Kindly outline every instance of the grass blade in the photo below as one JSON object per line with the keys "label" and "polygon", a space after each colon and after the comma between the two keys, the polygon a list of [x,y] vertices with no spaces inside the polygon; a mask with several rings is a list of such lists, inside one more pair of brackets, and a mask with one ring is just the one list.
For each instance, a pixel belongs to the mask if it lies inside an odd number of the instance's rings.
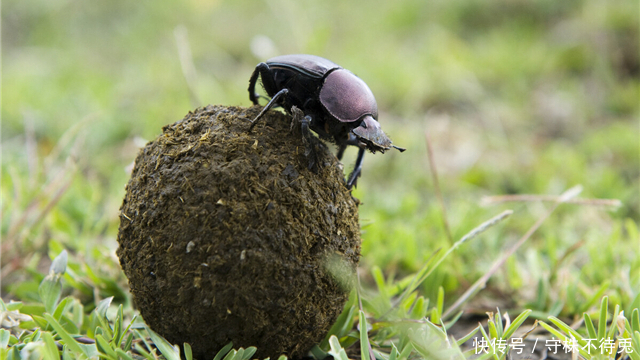
{"label": "grass blade", "polygon": [[635,308],[632,313],[631,320],[631,330],[634,332],[638,331],[639,333],[640,331],[640,311],[637,309],[639,308]]}
{"label": "grass blade", "polygon": [[132,345],[133,339],[133,333],[129,333],[126,340],[123,345],[122,348],[125,352],[128,351],[130,351]]}
{"label": "grass blade", "polygon": [[7,348],[11,337],[11,333],[8,330],[4,329],[0,329],[0,349],[5,349]]}
{"label": "grass blade", "polygon": [[118,311],[115,322],[113,328],[113,332],[114,332],[112,340],[112,343],[116,346],[114,347],[119,347],[121,344],[123,340],[125,334],[123,330],[123,324],[124,318],[123,311],[123,307],[121,304],[118,309]]}
{"label": "grass blade", "polygon": [[587,312],[592,306],[598,302],[598,300],[602,298],[605,292],[609,287],[611,282],[607,280],[603,282],[603,283],[600,287],[594,294],[591,298],[582,305],[577,312],[578,313]]}
{"label": "grass blade", "polygon": [[436,307],[433,309],[436,310],[432,312],[431,321],[432,323],[437,324],[441,322],[443,310],[444,302],[444,289],[441,285],[438,290],[437,300]]}
{"label": "grass blade", "polygon": [[244,356],[245,350],[246,349],[242,348],[243,347],[239,348],[233,358],[232,358],[228,360],[242,360]]}
{"label": "grass blade", "polygon": [[497,357],[496,354],[497,354],[496,350],[494,346],[495,345],[495,341],[491,341],[492,338],[489,336],[482,326],[479,326],[481,332],[485,340],[486,340],[486,344],[489,349],[488,354],[493,354],[495,359]]}
{"label": "grass blade", "polygon": [[61,276],[65,273],[66,269],[68,256],[66,250],[63,250],[52,262],[49,273],[42,281],[38,289],[38,293],[42,302],[45,306],[45,310],[50,313],[53,314],[60,297],[62,291]]}
{"label": "grass blade", "polygon": [[361,309],[359,312],[360,332],[359,330],[360,336],[360,340],[361,356],[363,360],[371,360],[370,350],[370,346],[368,336],[368,327],[366,317],[363,311]]}
{"label": "grass blade", "polygon": [[230,342],[221,349],[218,352],[215,356],[213,360],[222,360],[228,352],[232,349],[233,345],[233,342]]}
{"label": "grass blade", "polygon": [[223,359],[224,360],[233,360],[235,359],[238,352],[237,350],[233,349],[231,349]]}
{"label": "grass blade", "polygon": [[67,311],[68,307],[73,300],[73,298],[69,297],[65,297],[64,299],[57,304],[55,309],[52,315],[56,320],[60,321],[62,317],[63,313]]}
{"label": "grass blade", "polygon": [[524,322],[528,317],[531,314],[532,310],[528,309],[524,311],[517,317],[513,321],[504,332],[503,337],[503,339],[509,339],[515,332]]}
{"label": "grass blade", "polygon": [[176,346],[173,345],[149,328],[147,327],[146,329],[149,334],[151,339],[155,345],[162,354],[167,360],[181,360],[180,355],[180,349]]}
{"label": "grass blade", "polygon": [[409,341],[404,347],[402,351],[398,357],[398,360],[404,360],[409,358],[409,356],[413,350],[413,346]]}
{"label": "grass blade", "polygon": [[94,311],[100,316],[104,318],[106,318],[106,313],[114,297],[112,296],[101,300],[98,305]]}
{"label": "grass blade", "polygon": [[253,346],[246,348],[243,355],[242,360],[250,360],[257,350],[257,348]]}
{"label": "grass blade", "polygon": [[420,296],[415,302],[411,311],[410,318],[412,319],[419,320],[423,319],[426,315],[428,310],[429,301],[422,296]]}
{"label": "grass blade", "polygon": [[330,349],[329,353],[332,357],[333,355],[334,360],[349,360],[349,359],[345,351],[340,344],[338,338],[334,335],[330,337],[329,341]]}
{"label": "grass blade", "polygon": [[45,344],[44,348],[45,356],[45,360],[46,358],[53,359],[59,359],[59,352],[54,340],[54,339],[50,332],[44,332],[42,335]]}
{"label": "grass blade", "polygon": [[599,341],[603,341],[606,335],[606,330],[608,315],[608,297],[606,296],[602,298],[600,309],[598,329],[598,339]]}
{"label": "grass blade", "polygon": [[135,350],[145,358],[145,359],[150,360],[157,360],[155,356],[148,352],[143,346],[138,343],[137,342],[134,346]]}
{"label": "grass blade", "polygon": [[339,315],[335,323],[333,324],[324,340],[320,344],[320,348],[324,350],[329,349],[329,339],[331,335],[334,335],[341,339],[344,336],[350,331],[353,326],[354,320],[354,314],[356,310],[356,297],[355,292],[352,292],[347,303],[344,308],[343,312]]}
{"label": "grass blade", "polygon": [[192,350],[190,344],[186,343],[183,344],[183,345],[185,357],[186,360],[191,360],[193,359]]}
{"label": "grass blade", "polygon": [[133,357],[128,354],[123,350],[119,348],[118,347],[115,351],[117,355],[121,358],[125,360],[134,360]]}
{"label": "grass blade", "polygon": [[110,343],[100,334],[98,334],[95,339],[97,348],[100,353],[112,359],[117,360],[117,356],[115,352],[111,347]]}
{"label": "grass blade", "polygon": [[[581,335],[567,324],[555,317],[549,317],[548,319],[561,330],[565,332],[564,333],[569,335],[576,339],[577,342],[582,346],[588,345],[587,344],[587,343],[584,339],[582,335]],[[541,322],[539,323],[543,323],[545,322]]]}
{"label": "grass blade", "polygon": [[503,337],[504,330],[503,325],[503,321],[502,315],[499,308],[498,308],[496,313],[494,317],[497,330],[498,338],[502,339]]}
{"label": "grass blade", "polygon": [[592,339],[596,339],[597,337],[597,333],[594,326],[590,316],[586,313],[584,313],[583,316],[584,321],[587,332],[588,337]]}
{"label": "grass blade", "polygon": [[460,346],[469,340],[479,331],[481,326],[479,324],[478,327],[474,328],[473,330],[463,337],[457,340],[456,342],[458,346]]}
{"label": "grass blade", "polygon": [[406,297],[419,287],[422,282],[427,278],[435,267],[430,266],[433,261],[440,250],[439,248],[432,254],[420,270],[413,276],[411,281],[408,287],[404,289],[403,293],[400,297],[396,302],[396,306],[402,303]]}
{"label": "grass blade", "polygon": [[58,321],[49,314],[45,312],[44,317],[62,339],[65,343],[66,346],[80,356],[80,358],[85,359],[88,357],[80,346],[70,334],[66,332],[66,330],[62,327]]}
{"label": "grass blade", "polygon": [[399,353],[395,345],[395,344],[391,343],[392,347],[389,355],[388,360],[395,360],[398,358],[399,354]]}
{"label": "grass blade", "polygon": [[609,339],[614,339],[615,335],[615,332],[618,327],[617,324],[619,324],[619,320],[623,321],[622,322],[621,324],[623,329],[624,327],[624,316],[620,311],[620,306],[616,303],[613,314],[612,323],[607,333],[606,334],[606,338]]}

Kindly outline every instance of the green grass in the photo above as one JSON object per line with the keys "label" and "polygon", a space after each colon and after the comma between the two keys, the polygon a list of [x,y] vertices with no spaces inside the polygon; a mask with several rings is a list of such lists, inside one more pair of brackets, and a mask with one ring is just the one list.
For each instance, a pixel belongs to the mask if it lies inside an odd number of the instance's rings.
{"label": "green grass", "polygon": [[[329,336],[312,352],[316,358],[360,353],[363,358],[469,357],[469,345],[446,337],[475,310],[494,312],[471,335],[495,342],[519,336],[538,319],[538,330],[565,340],[595,338],[601,345],[609,335],[630,340],[638,360],[640,291],[640,141],[639,108],[640,78],[638,5],[633,1],[462,1],[342,2],[338,1],[212,2],[191,1],[173,5],[118,1],[92,3],[5,1],[2,14],[2,73],[1,274],[2,314],[18,322],[10,329],[0,329],[0,355],[53,359],[59,357],[152,358],[161,352],[166,359],[189,353],[188,346],[173,347],[147,330],[133,310],[124,277],[115,256],[118,213],[128,175],[126,171],[144,140],[156,137],[163,125],[179,120],[192,108],[210,103],[248,106],[247,82],[255,64],[276,53],[314,53],[331,59],[362,76],[377,96],[382,126],[398,145],[409,148],[407,152],[367,155],[355,195],[363,201],[359,214],[362,227],[361,291],[353,296]],[[453,245],[486,221],[508,209],[514,213],[469,240]],[[551,196],[551,201],[487,202],[487,196],[522,195]],[[253,350],[228,348],[215,359],[250,359]],[[579,184],[583,192],[550,213],[558,196]],[[67,250],[66,271],[49,272],[51,260]],[[620,206],[601,206],[580,199],[618,199]],[[443,203],[436,197],[432,167],[436,167]],[[183,74],[182,55],[196,72]],[[425,137],[430,137],[433,161],[430,167]],[[510,257],[504,254],[524,238]],[[344,167],[355,161],[352,149]],[[582,319],[576,331],[566,327]],[[460,308],[468,312],[458,320]]]}

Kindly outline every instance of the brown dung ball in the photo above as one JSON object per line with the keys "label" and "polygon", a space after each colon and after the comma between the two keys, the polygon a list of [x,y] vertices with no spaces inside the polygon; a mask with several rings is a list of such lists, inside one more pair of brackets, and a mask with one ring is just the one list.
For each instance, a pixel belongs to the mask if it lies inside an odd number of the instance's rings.
{"label": "brown dung ball", "polygon": [[316,174],[308,169],[309,161],[305,154],[305,141],[289,116],[271,110],[249,134],[249,121],[258,114],[260,107],[247,108],[209,106],[190,112],[182,121],[163,127],[163,134],[146,145],[138,155],[122,206],[117,255],[128,279],[134,301],[147,324],[174,344],[190,343],[197,358],[212,358],[218,350],[232,340],[235,348],[257,346],[256,357],[277,359],[282,353],[294,358],[305,356],[310,348],[322,340],[341,311],[347,299],[360,253],[360,239],[357,202],[346,188],[340,163],[321,142],[312,139],[320,165]]}

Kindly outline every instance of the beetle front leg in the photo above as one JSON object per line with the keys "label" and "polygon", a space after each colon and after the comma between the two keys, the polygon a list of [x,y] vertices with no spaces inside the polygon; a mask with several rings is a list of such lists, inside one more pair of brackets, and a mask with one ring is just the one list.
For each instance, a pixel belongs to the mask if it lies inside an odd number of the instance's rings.
{"label": "beetle front leg", "polygon": [[277,102],[288,95],[289,90],[285,88],[281,90],[276,94],[273,97],[269,102],[261,111],[251,122],[250,129],[249,127],[249,132],[251,132],[253,128],[257,123],[260,118],[269,110],[273,107],[280,104]]}
{"label": "beetle front leg", "polygon": [[[347,179],[347,188],[350,189],[357,184],[358,176],[360,178],[365,148],[359,148],[359,151],[354,169]],[[341,160],[344,154],[347,145],[351,145],[358,146],[358,141],[356,137],[353,133],[350,133],[348,140],[341,144],[338,149],[337,156],[338,160]]]}
{"label": "beetle front leg", "polygon": [[341,160],[344,154],[344,152],[346,148],[347,144],[345,143],[346,144],[341,144],[338,149],[336,156],[338,160]]}
{"label": "beetle front leg", "polygon": [[351,132],[349,132],[349,135],[347,140],[345,141],[341,141],[337,139],[336,138],[336,143],[340,144],[336,155],[339,161],[340,160],[341,160],[348,145],[351,145],[359,147],[359,143],[357,137]]}
{"label": "beetle front leg", "polygon": [[310,125],[313,120],[311,116],[304,114],[297,106],[293,106],[291,110],[293,117],[293,122],[299,122],[301,127],[301,131],[303,138],[305,142],[305,150],[304,154],[309,160],[308,169],[313,171],[314,173],[318,170],[319,163],[316,150],[314,146],[316,140],[312,134],[310,129]]}
{"label": "beetle front leg", "polygon": [[[303,118],[299,120],[301,124],[301,131],[306,144],[305,155],[305,156],[309,156],[313,151],[312,142],[312,136],[310,128],[311,118],[310,116],[304,116]],[[311,169],[311,164],[310,167]]]}
{"label": "beetle front leg", "polygon": [[350,175],[347,182],[347,188],[350,189],[354,186],[356,186],[358,177],[361,175],[362,166],[364,154],[365,152],[365,148],[360,148],[358,154],[353,172]]}
{"label": "beetle front leg", "polygon": [[250,99],[254,105],[258,105],[258,98],[263,96],[256,93],[255,88],[257,82],[258,76],[261,76],[263,83],[266,81],[274,82],[270,77],[270,70],[269,66],[265,63],[261,62],[256,67],[250,78],[249,86],[248,90]]}

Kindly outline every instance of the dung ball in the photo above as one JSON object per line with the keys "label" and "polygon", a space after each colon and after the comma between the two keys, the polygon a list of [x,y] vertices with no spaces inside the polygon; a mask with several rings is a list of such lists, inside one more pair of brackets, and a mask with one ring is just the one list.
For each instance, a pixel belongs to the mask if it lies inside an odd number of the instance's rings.
{"label": "dung ball", "polygon": [[164,127],[162,135],[147,144],[137,156],[121,209],[117,254],[129,284],[134,302],[148,326],[174,344],[190,343],[196,357],[209,358],[232,340],[235,348],[257,346],[257,358],[278,358],[282,353],[296,359],[305,356],[311,347],[322,340],[341,311],[348,297],[360,253],[360,239],[357,202],[347,189],[339,162],[318,139],[310,139],[319,165],[314,171],[309,170],[309,156],[305,154],[307,144],[299,131],[299,126],[287,115],[271,110],[249,134],[247,119],[253,119],[261,108],[210,106],[191,111],[183,120]]}

